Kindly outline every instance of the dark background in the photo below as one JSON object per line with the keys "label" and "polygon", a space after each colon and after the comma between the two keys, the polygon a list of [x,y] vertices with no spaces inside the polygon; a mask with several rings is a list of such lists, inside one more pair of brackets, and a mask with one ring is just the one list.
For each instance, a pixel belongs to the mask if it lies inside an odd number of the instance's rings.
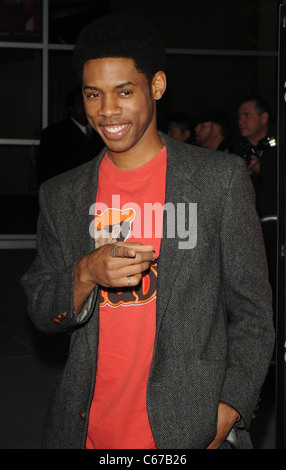
{"label": "dark background", "polygon": [[[46,125],[63,119],[66,115],[64,100],[66,92],[77,83],[71,66],[72,48],[80,30],[94,19],[108,13],[124,13],[140,15],[149,18],[161,33],[167,47],[167,91],[158,105],[158,127],[166,131],[166,114],[172,111],[188,111],[193,117],[209,105],[219,106],[229,113],[232,123],[232,138],[237,138],[237,110],[240,100],[252,93],[261,95],[270,101],[274,125],[278,119],[278,58],[279,6],[283,0],[179,0],[175,2],[126,0],[122,2],[111,0],[77,1],[67,0],[33,1],[33,20],[28,29],[23,28],[23,12],[18,4],[11,17],[4,0],[0,1],[0,265],[1,322],[0,327],[0,372],[1,376],[0,399],[0,449],[40,449],[40,434],[52,383],[64,364],[68,345],[68,339],[48,337],[36,331],[28,319],[25,299],[18,282],[35,255],[34,243],[38,210],[38,187],[32,160],[42,128]],[[276,403],[276,364],[274,356],[262,393],[262,402],[250,430],[256,449],[275,448],[277,442],[275,434],[275,413],[277,404],[284,413],[283,395],[286,385],[281,390]],[[285,286],[281,288],[282,326],[280,344],[283,353],[284,337]],[[43,59],[48,58],[48,81],[43,74]],[[280,448],[284,446],[284,426],[280,424]],[[279,356],[281,364],[281,384],[284,379],[283,358]],[[280,278],[285,279],[285,267],[283,259]],[[48,36],[43,29],[43,25],[48,19]],[[284,212],[285,203],[284,191],[281,197]],[[280,175],[280,184],[284,184],[283,175]],[[282,230],[281,243],[286,241]]]}
{"label": "dark background", "polygon": [[[277,111],[277,61],[279,0],[241,0],[237,1],[221,0],[179,0],[175,2],[153,1],[136,2],[128,0],[121,2],[109,0],[78,1],[50,0],[48,9],[44,11],[45,19],[48,15],[48,83],[43,83],[42,59],[44,51],[38,46],[42,38],[41,30],[16,36],[2,27],[0,14],[0,84],[1,96],[0,119],[0,195],[29,195],[38,191],[33,168],[30,163],[31,147],[18,139],[38,139],[43,126],[62,119],[66,113],[64,98],[67,91],[73,87],[76,81],[71,65],[72,46],[83,26],[105,13],[128,13],[148,17],[160,31],[167,47],[167,90],[158,107],[158,125],[163,132],[166,127],[166,114],[172,111],[187,111],[193,116],[199,114],[206,106],[219,106],[229,113],[232,123],[232,138],[237,137],[237,126],[236,115],[239,102],[246,96],[253,93],[261,95],[269,100],[275,122]],[[32,48],[6,47],[11,40],[15,45],[15,36],[20,44],[28,40]],[[44,121],[42,112],[43,92],[47,98],[48,108]],[[42,2],[36,1],[41,15]],[[18,138],[17,146],[11,141]],[[0,226],[0,233],[5,229]]]}

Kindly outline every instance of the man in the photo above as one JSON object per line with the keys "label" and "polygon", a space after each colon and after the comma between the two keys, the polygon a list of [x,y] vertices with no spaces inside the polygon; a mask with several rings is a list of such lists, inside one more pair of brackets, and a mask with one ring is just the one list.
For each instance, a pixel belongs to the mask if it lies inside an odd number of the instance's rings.
{"label": "man", "polygon": [[43,130],[37,154],[36,163],[36,173],[39,185],[56,175],[62,173],[94,158],[103,147],[103,143],[98,135],[89,125],[85,113],[82,94],[81,87],[75,87],[67,93],[66,100],[66,106],[69,116],[62,121],[52,124]]}
{"label": "man", "polygon": [[269,103],[263,98],[256,96],[250,96],[241,103],[238,110],[238,125],[241,137],[232,150],[236,154],[244,157],[246,164],[254,185],[257,201],[257,209],[260,217],[273,216],[277,214],[277,151],[276,140],[273,132],[270,127],[270,110]]}
{"label": "man", "polygon": [[[37,327],[49,333],[63,332],[72,333],[69,357],[52,399],[44,431],[44,448],[153,449],[221,448],[229,438],[237,448],[251,447],[248,429],[269,364],[273,347],[273,330],[264,251],[248,176],[240,157],[226,158],[223,153],[215,153],[184,144],[158,132],[156,124],[156,104],[166,89],[165,48],[158,34],[145,19],[132,17],[108,16],[94,22],[82,32],[75,47],[74,62],[81,76],[85,108],[89,122],[101,136],[106,146],[96,159],[43,185],[40,198],[41,206],[38,234],[38,256],[22,281],[29,299],[30,315]],[[123,218],[133,226],[125,232],[125,239],[95,248],[96,232],[107,226],[114,227]]]}
{"label": "man", "polygon": [[269,104],[264,98],[257,96],[250,96],[240,103],[238,111],[238,125],[241,136],[241,138],[231,151],[236,154],[242,156],[244,159],[254,187],[256,198],[256,205],[259,216],[261,220],[268,262],[269,274],[271,284],[273,292],[273,306],[275,310],[276,270],[277,228],[277,223],[275,219],[277,218],[277,146],[275,137],[270,125],[271,117]]}
{"label": "man", "polygon": [[241,138],[233,149],[235,153],[244,157],[254,185],[257,199],[257,209],[260,217],[273,216],[277,214],[277,151],[276,140],[270,126],[270,110],[269,103],[263,98],[256,96],[250,96],[241,103],[238,110],[238,125],[241,136]]}
{"label": "man", "polygon": [[167,133],[169,136],[186,143],[194,143],[195,140],[194,125],[193,121],[189,114],[185,112],[181,112],[172,112],[167,115]]}
{"label": "man", "polygon": [[197,118],[197,124],[195,128],[196,138],[196,142],[199,146],[210,149],[224,151],[228,151],[229,144],[227,139],[229,134],[230,122],[228,116],[222,109],[212,107],[205,110],[203,114]]}

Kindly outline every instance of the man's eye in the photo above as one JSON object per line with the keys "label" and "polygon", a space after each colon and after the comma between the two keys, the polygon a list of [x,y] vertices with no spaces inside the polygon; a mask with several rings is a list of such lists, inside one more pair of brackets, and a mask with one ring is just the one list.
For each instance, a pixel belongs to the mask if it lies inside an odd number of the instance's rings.
{"label": "man's eye", "polygon": [[91,98],[95,98],[99,97],[99,93],[94,92],[92,93],[87,94],[87,98],[89,99],[89,98],[93,99]]}
{"label": "man's eye", "polygon": [[127,96],[126,97],[132,94],[133,92],[130,90],[123,90],[123,92],[122,90],[120,94],[123,96]]}

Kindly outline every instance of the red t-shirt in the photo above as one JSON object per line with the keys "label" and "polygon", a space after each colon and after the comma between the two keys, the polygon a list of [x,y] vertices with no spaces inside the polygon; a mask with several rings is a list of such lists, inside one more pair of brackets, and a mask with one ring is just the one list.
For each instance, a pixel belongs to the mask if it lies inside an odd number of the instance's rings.
{"label": "red t-shirt", "polygon": [[[86,449],[149,449],[156,448],[149,423],[146,405],[146,387],[152,358],[156,327],[156,291],[157,267],[155,263],[143,277],[142,282],[138,287],[106,290],[102,289],[100,293],[99,337],[96,382],[90,413]],[[162,230],[163,210],[165,198],[166,152],[165,146],[151,161],[141,167],[131,171],[121,171],[105,155],[100,166],[99,175],[99,183],[96,203],[105,203],[98,206],[100,210],[95,209],[95,226],[98,234],[105,230],[105,240],[108,244],[114,228],[118,237],[119,222],[125,222],[121,227],[122,239],[154,245],[157,258],[159,254]]]}

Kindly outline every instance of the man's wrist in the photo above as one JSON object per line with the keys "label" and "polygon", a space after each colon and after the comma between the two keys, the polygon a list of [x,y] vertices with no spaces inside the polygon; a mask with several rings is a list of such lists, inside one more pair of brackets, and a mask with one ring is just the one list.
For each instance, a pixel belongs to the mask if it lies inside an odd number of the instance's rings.
{"label": "man's wrist", "polygon": [[85,255],[82,259],[77,262],[74,269],[74,279],[76,283],[82,286],[86,286],[88,289],[89,287],[93,288],[95,287],[97,283],[93,280],[92,281],[92,277],[90,273],[89,264],[89,255]]}
{"label": "man's wrist", "polygon": [[239,421],[241,417],[237,410],[232,406],[225,402],[221,400],[218,402],[227,406],[233,410],[236,415],[235,423],[236,422],[238,422]]}
{"label": "man's wrist", "polygon": [[76,313],[80,312],[86,300],[94,288],[97,284],[91,280],[88,274],[88,255],[86,255],[74,266],[73,283],[74,310]]}

